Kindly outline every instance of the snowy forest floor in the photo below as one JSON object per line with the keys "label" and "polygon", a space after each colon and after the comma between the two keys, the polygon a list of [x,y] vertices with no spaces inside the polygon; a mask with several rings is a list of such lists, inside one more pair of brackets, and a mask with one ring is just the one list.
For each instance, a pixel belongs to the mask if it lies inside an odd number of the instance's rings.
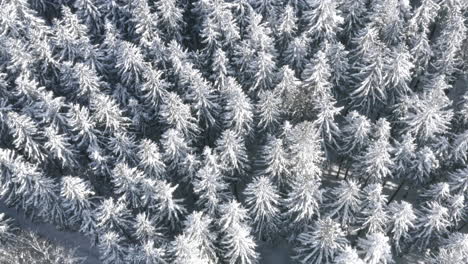
{"label": "snowy forest floor", "polygon": [[23,211],[10,208],[0,199],[0,213],[5,213],[8,217],[12,218],[17,226],[25,231],[31,231],[43,238],[49,240],[51,243],[59,245],[67,249],[76,249],[75,256],[86,258],[85,264],[100,264],[97,248],[91,246],[89,239],[77,232],[72,232],[58,229],[54,225],[33,221],[25,215]]}

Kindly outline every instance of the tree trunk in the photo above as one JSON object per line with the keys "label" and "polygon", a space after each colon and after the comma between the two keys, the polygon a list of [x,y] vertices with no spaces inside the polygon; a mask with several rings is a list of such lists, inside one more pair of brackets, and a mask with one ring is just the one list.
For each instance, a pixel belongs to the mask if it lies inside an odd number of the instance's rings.
{"label": "tree trunk", "polygon": [[234,182],[233,185],[233,190],[234,198],[237,199],[235,200],[239,202],[239,195],[237,186],[237,182]]}
{"label": "tree trunk", "polygon": [[402,180],[402,181],[395,192],[393,194],[389,200],[388,199],[387,205],[394,199],[404,184],[405,182],[405,180]]}
{"label": "tree trunk", "polygon": [[349,170],[351,166],[351,164],[348,164],[345,174],[344,180],[346,180],[348,175]]}
{"label": "tree trunk", "polygon": [[336,178],[339,179],[342,166],[344,158],[341,158],[340,160],[338,169]]}

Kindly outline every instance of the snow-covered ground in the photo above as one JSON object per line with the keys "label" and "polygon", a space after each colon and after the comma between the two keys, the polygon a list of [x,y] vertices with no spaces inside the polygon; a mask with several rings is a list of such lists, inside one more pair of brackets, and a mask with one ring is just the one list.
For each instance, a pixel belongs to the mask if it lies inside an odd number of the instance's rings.
{"label": "snow-covered ground", "polygon": [[17,211],[16,209],[7,207],[5,203],[0,200],[0,211],[13,219],[18,226],[24,230],[32,231],[42,237],[67,249],[76,249],[76,255],[79,257],[86,257],[86,261],[83,263],[90,264],[100,264],[99,257],[97,249],[91,246],[90,240],[77,232],[71,232],[63,230],[59,230],[54,226],[50,224],[44,223],[33,222],[28,218],[24,214],[22,211]]}

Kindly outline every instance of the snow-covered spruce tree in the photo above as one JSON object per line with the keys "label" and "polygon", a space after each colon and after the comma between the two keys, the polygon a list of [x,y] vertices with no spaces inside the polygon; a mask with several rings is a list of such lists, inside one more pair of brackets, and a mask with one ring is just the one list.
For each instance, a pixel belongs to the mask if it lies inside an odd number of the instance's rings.
{"label": "snow-covered spruce tree", "polygon": [[335,264],[365,264],[365,263],[359,256],[356,250],[350,246],[345,246],[345,248],[336,255],[333,262]]}
{"label": "snow-covered spruce tree", "polygon": [[396,202],[390,203],[388,208],[389,212],[389,225],[391,232],[393,235],[392,237],[395,249],[399,254],[401,251],[401,242],[403,242],[409,238],[410,231],[414,228],[414,224],[417,217],[411,204],[402,200],[401,202]]}
{"label": "snow-covered spruce tree", "polygon": [[468,134],[468,130],[460,134],[456,135],[453,143],[453,147],[451,155],[452,155],[455,160],[460,161],[465,164],[468,160]]}
{"label": "snow-covered spruce tree", "polygon": [[298,73],[302,71],[307,62],[308,48],[308,44],[310,41],[305,33],[298,36],[291,40],[286,49],[283,53],[284,55],[283,61]]}
{"label": "snow-covered spruce tree", "polygon": [[263,240],[275,237],[279,230],[281,222],[279,204],[280,206],[280,196],[278,191],[269,178],[263,176],[256,178],[254,178],[252,182],[248,184],[244,192],[246,206],[248,210],[254,226],[254,231],[257,235],[258,238]]}
{"label": "snow-covered spruce tree", "polygon": [[162,159],[162,155],[161,155],[159,146],[153,141],[149,139],[143,139],[138,145],[138,154],[137,152],[138,160],[138,164],[141,169],[144,170],[146,176],[150,178],[157,179],[162,179],[165,177],[166,167]]}
{"label": "snow-covered spruce tree", "polygon": [[154,190],[154,197],[153,199],[157,202],[154,204],[150,204],[150,208],[154,208],[157,213],[156,220],[164,224],[170,228],[175,229],[179,225],[180,217],[185,214],[187,210],[182,203],[184,199],[174,197],[174,191],[177,189],[178,185],[173,186],[169,182],[161,181],[157,182]]}
{"label": "snow-covered spruce tree", "polygon": [[126,257],[128,263],[137,264],[141,263],[146,264],[154,264],[152,263],[161,264],[168,264],[167,260],[168,256],[167,251],[165,247],[159,247],[155,245],[154,241],[149,240],[142,243],[132,247],[129,249],[129,253]]}
{"label": "snow-covered spruce tree", "polygon": [[128,250],[124,243],[122,236],[115,232],[111,231],[105,233],[100,237],[98,246],[100,254],[100,260],[105,264],[109,264],[113,263],[118,264],[122,264],[127,263],[125,259],[127,254],[128,254]]}
{"label": "snow-covered spruce tree", "polygon": [[422,192],[421,197],[424,198],[429,201],[435,201],[441,203],[446,202],[450,197],[450,189],[449,185],[445,182],[438,182],[440,183],[433,184],[428,187]]}
{"label": "snow-covered spruce tree", "polygon": [[446,133],[450,128],[449,124],[453,116],[453,111],[449,108],[451,101],[442,90],[448,86],[442,80],[442,84],[437,84],[444,86],[439,86],[435,89],[430,90],[420,95],[413,98],[413,104],[408,107],[410,107],[402,119],[406,127],[403,131],[411,133],[420,142],[426,142],[434,139],[438,135]]}
{"label": "snow-covered spruce tree", "polygon": [[387,200],[386,195],[382,194],[383,187],[379,184],[370,184],[363,189],[363,196],[364,198],[361,204],[360,211],[358,218],[358,222],[360,225],[358,229],[362,230],[366,230],[367,233],[371,233],[382,232],[386,230],[389,221],[389,217],[386,204]]}
{"label": "snow-covered spruce tree", "polygon": [[287,65],[282,67],[280,71],[281,80],[274,89],[275,94],[280,98],[282,103],[281,107],[282,107],[285,114],[292,115],[298,115],[303,112],[299,110],[299,113],[296,113],[296,108],[297,106],[295,102],[301,100],[300,95],[300,81],[296,77],[294,71]]}
{"label": "snow-covered spruce tree", "polygon": [[258,119],[257,126],[260,131],[266,131],[272,133],[278,130],[279,124],[281,123],[283,115],[283,111],[281,108],[282,100],[278,96],[278,94],[273,91],[262,91],[259,95],[259,100],[256,106],[256,114]]}
{"label": "snow-covered spruce tree", "polygon": [[114,193],[118,195],[127,203],[134,209],[140,208],[142,203],[140,199],[141,193],[140,183],[144,177],[143,173],[136,168],[130,168],[127,164],[123,163],[118,163],[112,171],[111,176],[112,177],[111,181],[115,187]]}
{"label": "snow-covered spruce tree", "polygon": [[96,209],[95,215],[97,222],[97,226],[100,232],[101,233],[112,232],[112,233],[116,232],[119,234],[125,234],[131,225],[131,214],[130,210],[126,208],[126,203],[122,200],[118,200],[115,202],[113,198],[108,198],[101,203]]}
{"label": "snow-covered spruce tree", "polygon": [[389,238],[383,233],[378,232],[369,234],[364,238],[358,238],[358,246],[361,252],[364,256],[363,260],[367,263],[372,264],[388,264],[393,263],[391,247],[389,242]]}
{"label": "snow-covered spruce tree", "polygon": [[277,36],[277,45],[279,46],[280,52],[287,48],[289,44],[294,37],[297,31],[298,27],[298,19],[294,9],[292,5],[288,4],[285,8],[283,12],[280,16],[277,21],[276,28],[275,32]]}
{"label": "snow-covered spruce tree", "polygon": [[431,173],[433,173],[435,169],[439,168],[439,161],[432,150],[428,147],[424,147],[424,148],[415,153],[415,159],[410,167],[413,171],[413,175],[411,175],[415,181],[420,182],[426,182],[430,179]]}
{"label": "snow-covered spruce tree", "polygon": [[13,138],[13,143],[15,147],[19,150],[24,151],[25,155],[32,160],[41,161],[45,160],[45,151],[41,145],[41,143],[44,139],[37,125],[29,116],[10,111],[6,113],[6,123],[8,127],[10,133]]}
{"label": "snow-covered spruce tree", "polygon": [[243,225],[238,225],[228,230],[226,235],[221,242],[221,244],[225,249],[224,253],[224,257],[229,264],[254,264],[258,263],[259,255],[256,251],[256,243],[254,239],[251,235],[250,227]]}
{"label": "snow-covered spruce tree", "polygon": [[313,218],[320,218],[320,207],[322,204],[322,199],[323,195],[320,189],[320,182],[315,180],[309,180],[300,178],[292,182],[290,186],[291,186],[286,198],[283,200],[283,205],[286,209],[286,214],[290,222],[293,229],[297,228],[301,229],[303,225],[311,225]]}
{"label": "snow-covered spruce tree", "polygon": [[353,180],[346,181],[341,181],[338,186],[332,188],[329,193],[325,193],[326,198],[326,206],[331,209],[328,214],[332,218],[336,219],[344,226],[354,225],[356,221],[357,214],[361,206],[361,202],[363,198],[360,190],[360,186]]}
{"label": "snow-covered spruce tree", "polygon": [[365,22],[366,10],[367,12],[366,2],[362,0],[344,0],[339,7],[343,15],[343,23],[342,28],[341,35],[344,39],[347,44],[354,38],[357,33],[363,26]]}
{"label": "snow-covered spruce tree", "polygon": [[313,59],[307,64],[304,70],[301,75],[302,81],[302,89],[303,95],[309,96],[308,100],[309,99],[308,103],[318,102],[327,95],[331,95],[333,86],[330,82],[331,74],[331,70],[329,61],[327,55],[326,50],[328,47],[327,45],[323,45],[321,49],[317,52]]}
{"label": "snow-covered spruce tree", "polygon": [[343,23],[343,18],[338,8],[336,2],[328,0],[318,0],[320,1],[308,2],[310,6],[310,10],[305,11],[302,17],[304,25],[305,31],[310,38],[316,43],[323,41],[328,41],[332,42],[336,41],[336,36],[339,31],[341,26]]}
{"label": "snow-covered spruce tree", "polygon": [[400,97],[407,95],[411,93],[411,89],[409,87],[412,75],[413,64],[411,61],[411,55],[408,50],[406,46],[402,44],[399,46],[392,49],[391,50],[383,68],[384,75],[386,88],[389,92],[388,99],[390,100],[389,104],[394,104],[394,102],[397,102]]}
{"label": "snow-covered spruce tree", "polygon": [[226,84],[226,89],[222,93],[222,98],[224,105],[224,112],[222,116],[223,124],[225,128],[230,128],[237,134],[241,135],[248,134],[251,130],[253,126],[253,112],[254,108],[250,99],[243,91],[241,87],[237,81],[233,77],[228,77]]}
{"label": "snow-covered spruce tree", "polygon": [[331,263],[335,255],[345,247],[349,243],[339,224],[328,218],[324,219],[320,219],[315,222],[313,226],[309,226],[308,230],[297,237],[298,244],[295,249],[296,255],[295,257],[299,263]]}
{"label": "snow-covered spruce tree", "polygon": [[162,147],[163,153],[163,159],[168,169],[174,170],[181,167],[180,166],[184,161],[184,159],[189,155],[192,150],[183,134],[176,129],[170,128],[164,132],[161,136],[161,140],[160,142]]}
{"label": "snow-covered spruce tree", "polygon": [[467,234],[459,233],[460,232],[455,232],[449,235],[448,239],[444,239],[441,246],[436,254],[430,258],[431,263],[456,263],[465,261],[468,256],[468,248],[467,246],[468,238]]}
{"label": "snow-covered spruce tree", "polygon": [[289,183],[289,177],[290,173],[288,169],[289,163],[288,157],[289,156],[285,148],[284,143],[282,138],[277,138],[269,134],[266,138],[266,143],[260,147],[260,151],[258,155],[257,165],[260,169],[258,173],[260,175],[264,175],[270,178],[270,179],[280,190]]}
{"label": "snow-covered spruce tree", "polygon": [[402,181],[406,180],[409,175],[411,166],[415,158],[416,146],[415,142],[415,138],[409,134],[404,134],[400,140],[395,142],[393,151],[394,159],[394,165],[393,170],[392,177],[396,179],[401,179]]}
{"label": "snow-covered spruce tree", "polygon": [[129,121],[128,117],[125,117],[122,110],[119,107],[115,100],[110,96],[100,93],[96,94],[90,98],[90,105],[89,107],[92,112],[92,118],[96,123],[98,127],[103,127],[105,131],[114,132],[119,132],[126,131]]}
{"label": "snow-covered spruce tree", "polygon": [[136,156],[136,147],[137,147],[135,135],[132,133],[119,132],[115,132],[113,135],[108,137],[108,141],[106,147],[114,156],[116,162],[126,162],[131,164],[135,164]]}
{"label": "snow-covered spruce tree", "polygon": [[204,259],[206,259],[207,263],[213,264],[218,263],[218,258],[216,253],[218,250],[215,245],[217,234],[213,230],[213,220],[209,216],[205,215],[201,212],[195,212],[186,217],[188,218],[184,222],[184,233],[197,244],[200,251]]}
{"label": "snow-covered spruce tree", "polygon": [[436,73],[445,75],[449,77],[458,70],[459,70],[462,63],[460,54],[463,43],[467,35],[467,28],[465,24],[466,17],[464,17],[463,12],[465,12],[455,5],[447,13],[439,36],[435,40],[433,48],[434,52],[434,59],[432,65]]}
{"label": "snow-covered spruce tree", "polygon": [[167,124],[168,128],[174,129],[180,133],[185,137],[189,138],[193,138],[198,132],[198,127],[196,123],[196,118],[192,117],[189,105],[183,103],[181,98],[177,94],[170,92],[163,99],[163,103],[161,107],[159,114],[163,123]]}
{"label": "snow-covered spruce tree", "polygon": [[165,1],[160,1],[155,4],[156,9],[156,13],[158,17],[158,24],[160,28],[166,37],[168,41],[174,39],[178,41],[182,41],[182,31],[185,26],[185,21],[184,23],[183,16],[184,10],[180,7],[178,2],[174,0],[163,0]]}
{"label": "snow-covered spruce tree", "polygon": [[322,171],[322,163],[324,160],[324,155],[321,149],[320,138],[318,132],[312,122],[305,121],[296,125],[289,131],[287,136],[289,141],[290,141],[289,150],[291,154],[291,171],[294,179],[297,178],[315,179],[320,178]]}
{"label": "snow-covered spruce tree", "polygon": [[376,107],[380,104],[385,104],[387,96],[383,71],[386,50],[383,44],[378,37],[378,31],[374,24],[370,23],[361,29],[352,41],[356,47],[350,51],[351,59],[350,75],[352,79],[352,90],[349,98],[351,108],[357,109],[366,114],[375,114],[377,110]]}
{"label": "snow-covered spruce tree", "polygon": [[164,232],[164,229],[160,227],[156,224],[156,220],[155,217],[151,216],[145,212],[138,214],[135,219],[133,225],[134,232],[134,236],[137,240],[142,242],[145,241],[152,241],[159,245],[163,244],[165,239],[163,232]]}
{"label": "snow-covered spruce tree", "polygon": [[[203,167],[198,170],[195,176],[193,183],[194,193],[199,196],[199,200],[197,201],[197,205],[205,212],[211,216],[214,216],[217,211],[221,203],[228,200],[230,196],[228,190],[229,190],[229,186],[226,182],[223,176],[217,160],[215,160],[216,164],[210,164],[209,160],[204,162],[206,162]],[[211,153],[211,149],[207,148],[206,147],[205,152],[206,156],[205,157],[206,161],[216,155]]]}
{"label": "snow-covered spruce tree", "polygon": [[246,170],[250,167],[244,139],[233,130],[225,130],[221,135],[216,142],[216,150],[219,157],[222,162],[222,171],[226,172],[228,177],[232,177],[236,175],[242,176]]}
{"label": "snow-covered spruce tree", "polygon": [[359,153],[363,150],[369,145],[372,129],[371,123],[366,116],[359,114],[357,111],[353,110],[346,115],[344,124],[343,124],[340,132],[339,153],[341,156],[346,157],[351,156],[351,159],[353,159],[351,154],[355,154]]}
{"label": "snow-covered spruce tree", "polygon": [[50,153],[50,156],[56,159],[60,162],[62,167],[76,167],[78,162],[76,158],[77,152],[72,146],[69,142],[66,136],[58,133],[58,127],[52,126],[44,128],[44,133],[46,140],[44,146],[46,150]]}
{"label": "snow-covered spruce tree", "polygon": [[466,195],[468,191],[468,177],[465,176],[468,175],[468,169],[466,166],[465,168],[456,170],[456,171],[449,173],[448,178],[448,182],[450,186],[450,188],[453,193]]}
{"label": "snow-covered spruce tree", "polygon": [[89,199],[95,194],[91,187],[90,183],[81,179],[81,178],[70,176],[64,176],[61,181],[61,186],[60,195],[62,199],[61,202],[65,212],[68,216],[67,220],[68,224],[72,226],[76,224],[80,224],[93,219],[89,219],[88,211],[93,209],[94,203]]}
{"label": "snow-covered spruce tree", "polygon": [[379,182],[383,180],[391,174],[391,170],[394,164],[394,162],[391,156],[392,147],[389,141],[390,139],[390,123],[384,119],[379,119],[376,124],[376,128],[374,132],[374,139],[370,144],[365,151],[360,154],[356,159],[356,161],[353,165],[353,172],[360,174],[365,183],[372,182]]}
{"label": "snow-covered spruce tree", "polygon": [[76,143],[78,148],[87,148],[89,147],[94,148],[98,147],[98,138],[102,133],[96,127],[96,122],[92,118],[88,108],[83,107],[77,104],[71,105],[68,117],[68,121],[70,125],[73,132],[73,136],[71,138],[74,143]]}
{"label": "snow-covered spruce tree", "polygon": [[413,57],[413,61],[415,66],[415,74],[416,78],[421,76],[422,73],[427,69],[429,61],[433,52],[430,43],[430,39],[432,38],[435,31],[435,27],[434,22],[440,7],[437,1],[429,0],[423,0],[419,6],[414,10],[413,15],[408,21],[407,28],[408,41],[410,48],[410,52]]}
{"label": "snow-covered spruce tree", "polygon": [[342,43],[337,42],[329,44],[331,45],[326,49],[329,62],[331,69],[331,75],[330,80],[333,85],[333,89],[332,90],[335,97],[346,90],[346,85],[351,81],[349,74],[350,67],[349,60],[349,52]]}
{"label": "snow-covered spruce tree", "polygon": [[429,202],[420,209],[417,216],[417,220],[415,224],[415,230],[412,236],[416,239],[417,244],[418,248],[422,249],[426,248],[429,244],[434,242],[433,238],[434,239],[447,232],[447,228],[450,224],[449,220],[448,209],[443,206],[437,202]]}
{"label": "snow-covered spruce tree", "polygon": [[327,158],[330,154],[330,150],[336,149],[337,144],[336,140],[339,136],[340,132],[338,124],[336,121],[339,116],[341,111],[344,108],[336,106],[336,101],[332,95],[325,95],[320,101],[316,103],[315,108],[318,113],[317,118],[313,123],[321,134],[323,148],[325,151]]}

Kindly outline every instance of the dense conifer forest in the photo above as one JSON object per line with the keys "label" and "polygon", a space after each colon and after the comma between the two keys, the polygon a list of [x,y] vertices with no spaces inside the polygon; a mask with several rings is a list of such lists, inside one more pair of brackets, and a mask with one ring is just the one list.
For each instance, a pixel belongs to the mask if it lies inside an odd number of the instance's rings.
{"label": "dense conifer forest", "polygon": [[[393,263],[468,264],[468,6],[467,0],[0,0],[0,263],[89,264],[389,264]],[[72,237],[82,237],[89,251],[66,241]]]}

